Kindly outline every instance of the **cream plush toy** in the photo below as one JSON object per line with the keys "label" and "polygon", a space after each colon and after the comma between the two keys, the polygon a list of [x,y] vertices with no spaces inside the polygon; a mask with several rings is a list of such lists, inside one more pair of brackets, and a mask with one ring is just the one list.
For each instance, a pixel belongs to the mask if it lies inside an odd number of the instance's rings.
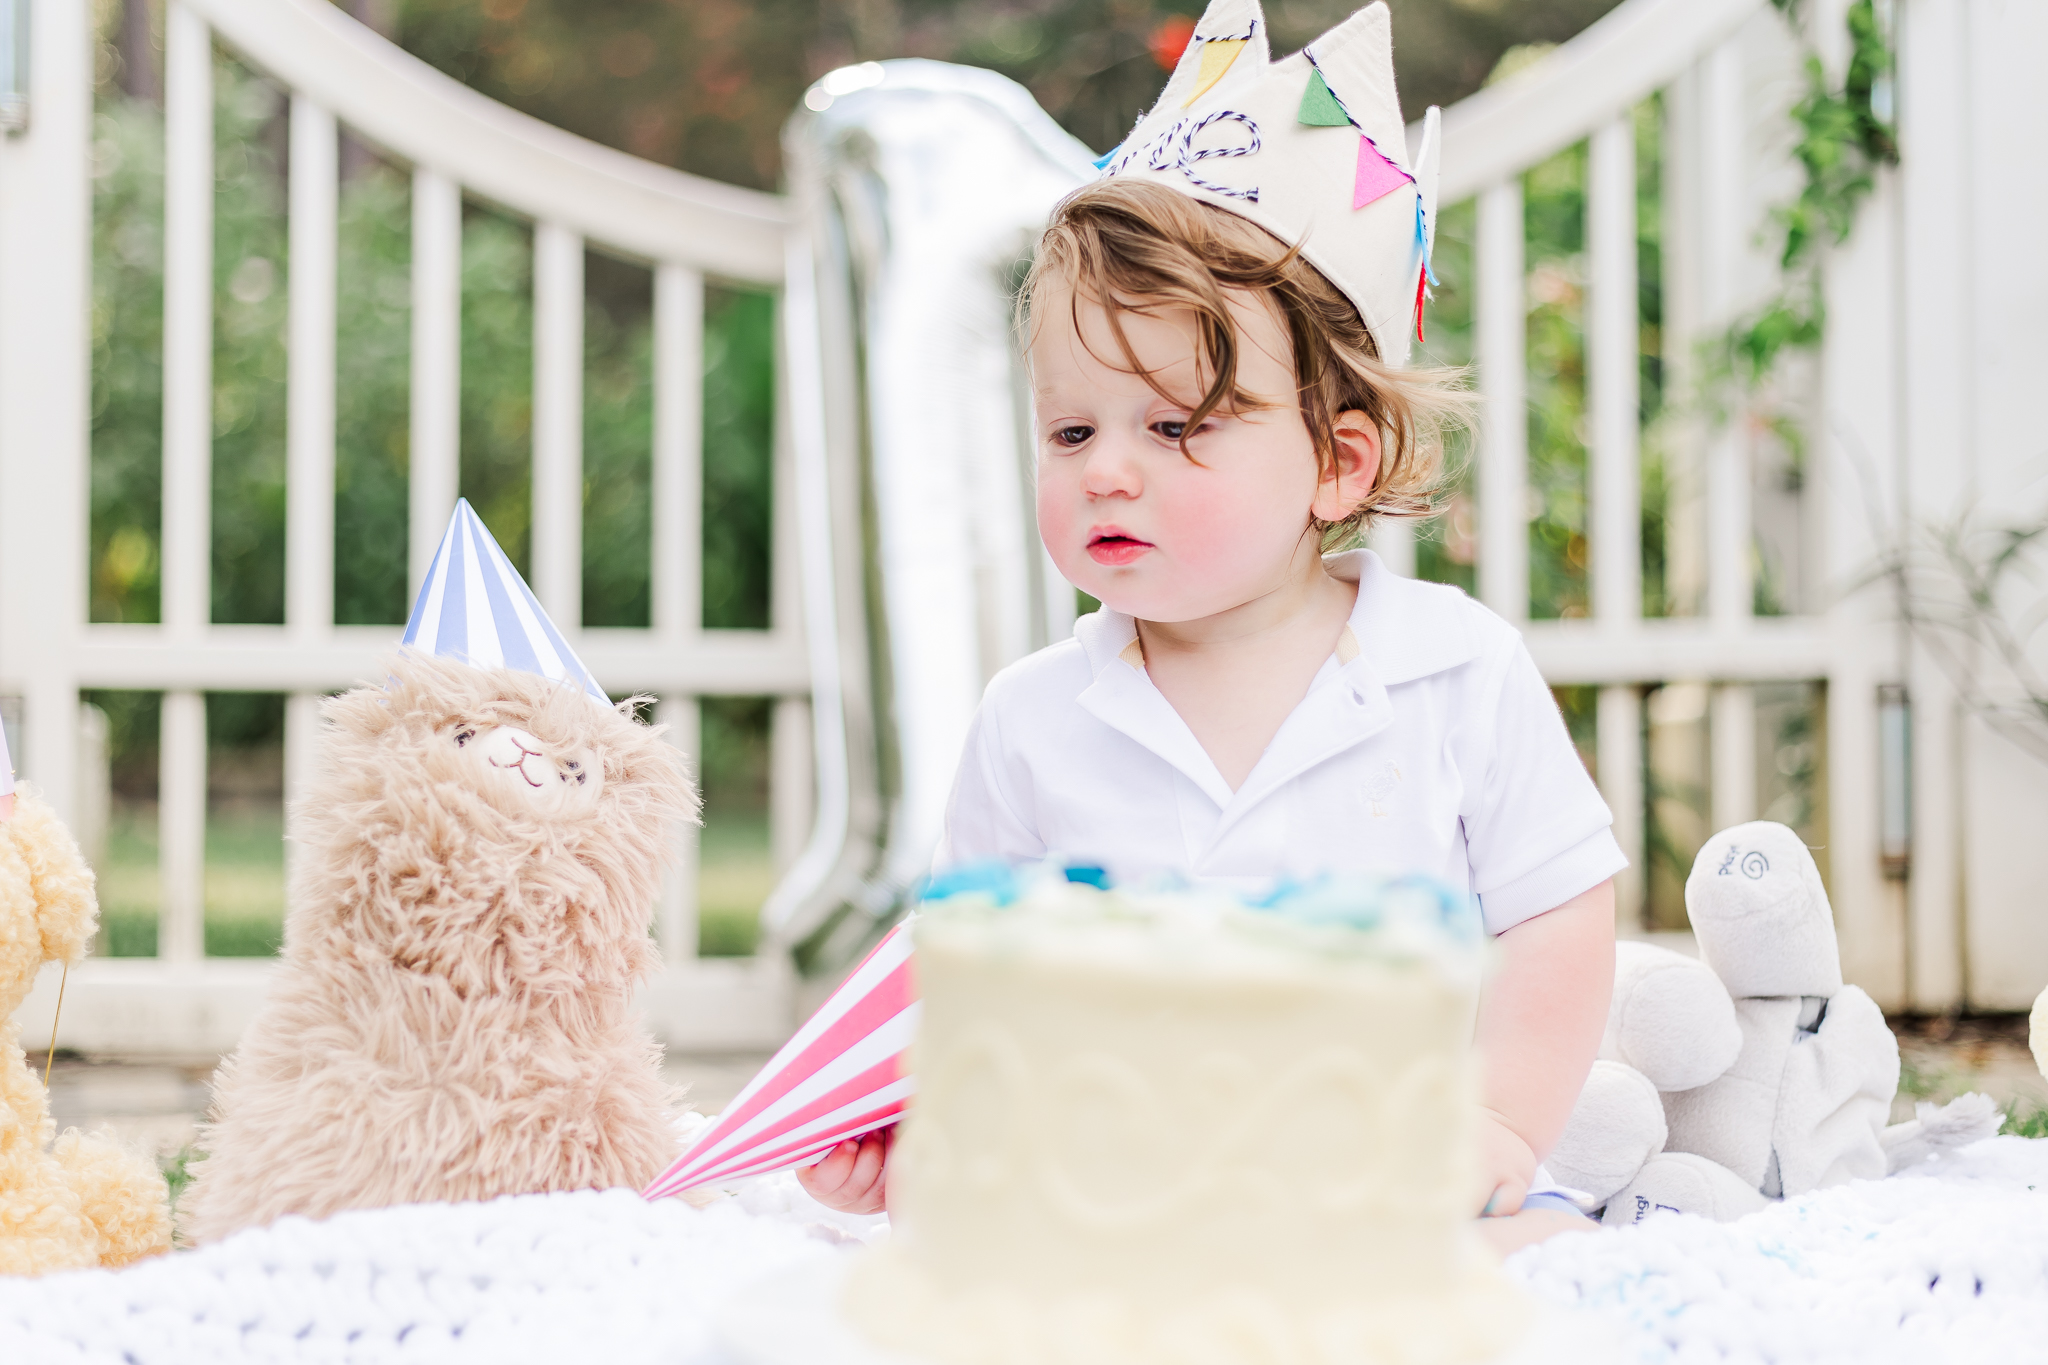
{"label": "cream plush toy", "polygon": [[682,756],[662,735],[606,701],[472,512],[461,504],[386,680],[327,701],[316,777],[290,814],[296,854],[282,961],[265,1005],[215,1079],[212,1114],[180,1213],[193,1240],[205,1243],[289,1213],[322,1218],[344,1209],[649,1183],[681,1148],[658,1048],[634,1009],[635,988],[659,962],[648,932],[657,893],[697,806]]}
{"label": "cream plush toy", "polygon": [[118,1266],[169,1249],[171,1228],[167,1186],[153,1164],[104,1138],[68,1130],[54,1141],[47,1093],[24,1053],[12,1015],[25,1000],[43,963],[81,961],[97,925],[94,879],[71,836],[33,789],[10,792],[4,739],[0,739],[0,1274],[28,1275],[98,1266]]}
{"label": "cream plush toy", "polygon": [[1793,831],[1768,821],[1723,830],[1701,849],[1686,884],[1687,905],[1701,960],[1638,943],[1617,944],[1616,989],[1601,1053],[1565,1133],[1547,1163],[1553,1176],[1606,1204],[1606,1223],[1632,1222],[1657,1209],[1674,1209],[1729,1220],[1760,1208],[1769,1200],[1859,1178],[1872,1178],[1997,1131],[1996,1109],[1983,1096],[1966,1096],[1903,1125],[1884,1126],[1900,1075],[1897,1043],[1877,1006],[1863,991],[1842,981],[1831,910],[1813,858]]}

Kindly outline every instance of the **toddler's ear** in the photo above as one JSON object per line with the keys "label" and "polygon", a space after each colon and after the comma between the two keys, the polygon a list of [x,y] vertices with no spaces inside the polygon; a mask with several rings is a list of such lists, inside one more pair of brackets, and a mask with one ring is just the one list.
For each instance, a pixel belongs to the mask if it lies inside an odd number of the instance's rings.
{"label": "toddler's ear", "polygon": [[1361,411],[1351,410],[1337,414],[1332,424],[1333,468],[1327,472],[1319,485],[1311,511],[1320,520],[1330,522],[1341,521],[1350,516],[1370,495],[1380,468],[1382,453],[1380,431],[1369,415]]}

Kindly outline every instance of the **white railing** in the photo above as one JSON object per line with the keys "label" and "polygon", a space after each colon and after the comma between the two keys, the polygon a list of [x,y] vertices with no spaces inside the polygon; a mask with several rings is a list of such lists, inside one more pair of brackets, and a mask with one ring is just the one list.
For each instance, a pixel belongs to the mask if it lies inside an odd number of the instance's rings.
{"label": "white railing", "polygon": [[[2041,855],[1979,836],[1959,813],[1968,800],[1995,809],[2048,810],[2048,784],[1973,755],[1981,740],[1956,701],[1955,688],[1904,630],[1872,571],[1889,539],[1916,517],[1955,515],[1972,488],[2024,488],[2039,475],[2038,442],[1994,449],[1957,416],[1997,393],[1957,367],[1978,334],[2009,350],[2024,333],[1972,331],[2003,324],[1967,271],[1970,214],[2006,214],[2003,181],[1952,153],[1978,126],[2042,119],[2043,98],[2009,72],[1996,87],[1972,81],[2008,42],[1995,18],[1974,29],[1965,8],[1905,0],[1887,9],[1901,50],[1896,104],[1904,153],[1826,269],[1828,335],[1800,382],[1806,389],[1810,451],[1799,533],[1810,579],[1801,615],[1754,617],[1755,436],[1741,421],[1692,420],[1677,452],[1695,476],[1702,607],[1693,617],[1642,618],[1635,115],[1642,100],[1662,93],[1663,337],[1667,390],[1682,404],[1699,390],[1698,344],[1725,331],[1774,286],[1777,268],[1764,242],[1770,208],[1795,190],[1789,107],[1806,92],[1801,46],[1765,0],[1628,0],[1574,40],[1445,113],[1440,203],[1475,199],[1473,340],[1484,418],[1477,459],[1479,595],[1522,629],[1550,682],[1597,686],[1597,773],[1635,867],[1646,865],[1643,687],[1668,681],[1709,684],[1710,820],[1717,827],[1758,816],[1756,683],[1799,680],[1824,684],[1827,861],[1846,974],[1891,1008],[2023,1007],[2048,969],[2048,946],[2011,894],[2038,879]],[[1589,620],[1530,621],[1524,172],[1579,141],[1586,142],[1585,285]],[[1821,0],[1802,8],[1804,29],[1840,81],[1848,0]],[[1902,697],[1910,684],[1912,725],[1881,739],[1880,696]],[[1622,885],[1622,930],[1641,931],[1642,874],[1633,871]],[[1412,551],[1398,534],[1385,539],[1396,560]]]}
{"label": "white railing", "polygon": [[[71,977],[64,1036],[77,1047],[195,1051],[230,1046],[259,997],[269,964],[204,958],[205,690],[286,692],[286,793],[299,791],[309,767],[319,696],[371,677],[398,630],[334,624],[337,141],[344,128],[413,168],[410,585],[419,584],[457,497],[462,203],[467,196],[534,223],[532,581],[540,600],[607,688],[653,692],[680,748],[697,752],[701,694],[776,696],[770,843],[787,854],[810,827],[809,686],[786,477],[777,468],[771,629],[705,630],[701,618],[701,385],[704,280],[779,287],[787,214],[780,198],[698,179],[595,145],[491,102],[395,48],[322,0],[172,0],[166,12],[162,625],[86,623],[88,353],[86,341],[93,61],[88,5],[35,0],[31,130],[0,148],[0,309],[0,489],[0,691],[25,698],[22,770],[72,809],[80,688],[161,690],[159,947],[156,959],[93,961]],[[285,624],[218,626],[210,621],[213,270],[213,51],[216,41],[290,91]],[[587,243],[652,266],[654,281],[651,629],[581,630],[584,249]],[[693,830],[684,869],[667,891],[656,924],[668,967],[646,996],[660,1033],[676,1044],[750,1046],[778,1041],[791,1021],[786,953],[729,961],[697,960]]]}

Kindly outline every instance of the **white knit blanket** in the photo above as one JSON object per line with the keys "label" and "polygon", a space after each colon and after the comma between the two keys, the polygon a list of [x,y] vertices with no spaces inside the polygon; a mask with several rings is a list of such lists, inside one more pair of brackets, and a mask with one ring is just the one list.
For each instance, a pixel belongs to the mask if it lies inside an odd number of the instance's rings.
{"label": "white knit blanket", "polygon": [[[668,1362],[672,1365],[729,1365],[711,1335],[714,1315],[742,1286],[873,1237],[879,1220],[837,1218],[811,1202],[783,1175],[700,1211],[673,1200],[651,1205],[626,1191],[519,1197],[472,1205],[417,1206],[346,1214],[320,1224],[297,1219],[124,1269],[0,1282],[0,1362],[118,1365],[239,1365],[243,1362]],[[1635,1361],[1853,1362],[2024,1361],[2048,1355],[2048,1142],[1999,1137],[1912,1174],[1805,1195],[1728,1226],[1664,1214],[1633,1228],[1556,1239],[1513,1258],[1509,1270],[1542,1299],[1601,1319]]]}

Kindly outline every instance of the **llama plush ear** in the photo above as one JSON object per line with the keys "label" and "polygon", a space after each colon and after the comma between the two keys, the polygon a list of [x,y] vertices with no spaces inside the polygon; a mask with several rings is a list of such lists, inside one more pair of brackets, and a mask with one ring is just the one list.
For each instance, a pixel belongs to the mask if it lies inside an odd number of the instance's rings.
{"label": "llama plush ear", "polygon": [[532,592],[465,498],[458,502],[416,602],[401,644],[422,653],[487,668],[510,668],[531,672],[578,687],[606,708],[612,703],[557,630]]}

